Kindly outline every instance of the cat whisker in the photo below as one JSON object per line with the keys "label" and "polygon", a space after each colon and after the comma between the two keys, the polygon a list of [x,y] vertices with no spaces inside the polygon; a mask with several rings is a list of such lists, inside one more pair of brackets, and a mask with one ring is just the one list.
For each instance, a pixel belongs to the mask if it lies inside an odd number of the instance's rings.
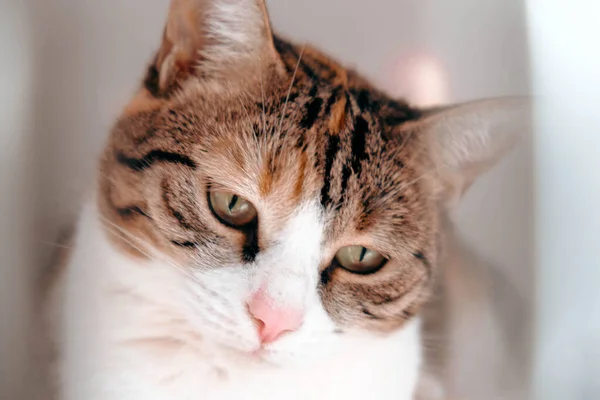
{"label": "cat whisker", "polygon": [[214,319],[214,315],[210,316],[203,313],[198,313],[201,320],[201,323],[204,327],[208,325],[222,333],[234,338],[239,341],[245,340],[237,333],[231,329],[228,328]]}
{"label": "cat whisker", "polygon": [[[217,316],[226,322],[231,325],[235,325],[235,321],[211,307],[210,313],[207,315],[204,310],[197,307],[198,302],[191,301],[191,305],[195,312],[200,314],[202,318],[202,322],[208,324],[241,342],[248,344],[252,344],[250,341],[241,336],[236,332],[234,330],[230,329],[214,320],[214,317]],[[104,226],[111,232],[119,237],[134,248],[151,259],[156,260],[147,252],[141,248],[126,236],[131,236],[133,240],[134,238],[143,243],[142,240],[127,232],[113,223],[105,219],[108,224]],[[203,299],[199,296],[197,290],[189,293],[198,300],[202,301],[203,304],[210,304],[204,301],[208,299]],[[181,270],[183,270],[186,275],[195,280],[196,280],[194,276],[188,273],[183,269],[172,263],[170,264]],[[112,228],[113,225],[117,229]]]}
{"label": "cat whisker", "polygon": [[295,82],[296,76],[305,50],[305,46],[303,46],[298,57],[298,60],[294,70],[290,85],[288,89],[285,102],[282,111],[279,125],[278,130],[278,135],[282,134],[281,133],[284,118],[287,107],[293,86]]}
{"label": "cat whisker", "polygon": [[222,305],[227,306],[232,306],[228,299],[221,295],[217,292],[208,288],[193,272],[186,268],[182,267],[178,267],[179,271],[184,274],[185,277],[189,278],[193,285],[194,286],[189,288],[193,290],[192,294],[197,296],[199,292],[207,296],[204,300],[210,299],[211,300],[217,299]]}
{"label": "cat whisker", "polygon": [[[194,304],[198,304],[198,300],[199,300],[201,304],[210,304],[210,301],[205,301],[208,300],[213,300],[212,296],[208,296],[208,298],[202,298],[196,290],[192,290],[196,288],[189,288],[192,289],[188,293],[194,298],[192,299]],[[232,323],[236,322],[228,316],[229,315],[224,314],[217,309],[213,307],[212,306],[210,311],[216,314],[220,317],[227,322]],[[230,304],[225,304],[226,306]]]}
{"label": "cat whisker", "polygon": [[[175,263],[159,252],[155,250],[152,246],[148,244],[143,240],[132,234],[101,215],[100,217],[103,221],[105,225],[107,224],[119,232],[132,240],[134,240],[140,245],[144,246],[148,250],[144,251],[138,247],[140,246],[135,246],[133,247],[140,251],[150,259],[154,261],[161,261],[167,263],[175,268],[179,270],[184,270],[183,267]],[[128,243],[132,245],[131,241]]]}
{"label": "cat whisker", "polygon": [[217,301],[225,307],[232,307],[233,305],[230,300],[225,297],[221,295],[217,292],[208,288],[200,279],[191,272],[184,269],[182,272],[185,276],[189,278],[193,285],[189,289],[193,291],[190,293],[198,297],[198,293],[201,293],[206,296],[203,300]]}
{"label": "cat whisker", "polygon": [[258,63],[259,61],[259,67],[258,71],[259,75],[259,79],[261,94],[262,113],[261,118],[263,134],[265,133],[266,125],[266,115],[265,100],[266,102],[264,89],[263,76],[262,69],[260,65],[263,58],[259,58]]}
{"label": "cat whisker", "polygon": [[50,241],[46,241],[45,240],[38,242],[41,244],[50,246],[58,248],[68,249],[72,249],[73,247],[74,246],[69,246],[64,244]]}
{"label": "cat whisker", "polygon": [[153,257],[147,252],[141,248],[128,238],[120,232],[110,227],[105,225],[105,228],[111,233],[115,235],[141,253],[147,257],[152,260],[157,261],[154,257]]}
{"label": "cat whisker", "polygon": [[[193,290],[192,294],[196,296],[200,293],[205,294],[203,295],[208,296],[202,300],[219,301],[223,306],[227,307],[231,307],[232,303],[225,297],[221,295],[217,292],[208,288],[205,284],[199,277],[195,275],[193,270],[180,266],[176,266],[182,274],[189,279],[194,284],[189,288]],[[187,255],[187,258],[191,260],[194,263],[202,259],[201,255]]]}
{"label": "cat whisker", "polygon": [[242,94],[238,94],[238,96],[237,96],[241,107],[253,132],[255,137],[257,136],[257,132],[256,131],[252,125],[250,115],[249,116],[248,110],[245,104],[244,103],[244,99],[241,97],[243,96]]}
{"label": "cat whisker", "polygon": [[[199,317],[201,324],[204,329],[207,325],[211,327],[219,333],[233,339],[237,342],[250,347],[254,344],[254,343],[234,330],[236,326],[236,324],[232,322],[231,323],[223,324],[221,320],[215,318],[214,310],[210,310],[212,312],[208,312],[209,310],[200,310],[196,309],[197,317]],[[228,327],[232,325],[232,328]]]}

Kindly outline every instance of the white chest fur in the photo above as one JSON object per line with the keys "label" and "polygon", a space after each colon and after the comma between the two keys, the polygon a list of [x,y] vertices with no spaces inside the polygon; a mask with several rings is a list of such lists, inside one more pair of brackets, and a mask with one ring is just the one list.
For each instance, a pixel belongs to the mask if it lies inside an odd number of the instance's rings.
{"label": "white chest fur", "polygon": [[368,334],[346,333],[325,344],[316,360],[279,367],[244,361],[202,337],[177,306],[177,274],[160,263],[140,263],[116,251],[107,240],[94,207],[88,205],[80,222],[75,249],[59,294],[60,319],[58,323],[57,337],[61,350],[60,368],[62,398],[66,400],[187,399],[223,400],[228,399],[345,399],[412,400],[421,362],[421,346],[418,320],[408,324],[404,329],[386,337],[376,337]]}

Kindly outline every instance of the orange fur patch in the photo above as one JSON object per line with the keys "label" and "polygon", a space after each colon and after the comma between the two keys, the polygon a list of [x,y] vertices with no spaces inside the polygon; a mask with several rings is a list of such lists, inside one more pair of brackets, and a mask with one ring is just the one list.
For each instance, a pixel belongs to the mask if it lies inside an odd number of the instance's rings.
{"label": "orange fur patch", "polygon": [[293,203],[298,203],[302,196],[304,187],[304,182],[306,173],[307,161],[307,156],[305,152],[300,153],[299,163],[300,163],[292,196]]}
{"label": "orange fur patch", "polygon": [[143,112],[149,111],[160,108],[165,102],[152,96],[147,89],[143,88],[138,91],[138,92],[125,108],[123,114],[125,116],[133,116]]}
{"label": "orange fur patch", "polygon": [[331,134],[337,134],[343,129],[346,118],[346,98],[344,97],[339,101],[333,105],[328,125]]}

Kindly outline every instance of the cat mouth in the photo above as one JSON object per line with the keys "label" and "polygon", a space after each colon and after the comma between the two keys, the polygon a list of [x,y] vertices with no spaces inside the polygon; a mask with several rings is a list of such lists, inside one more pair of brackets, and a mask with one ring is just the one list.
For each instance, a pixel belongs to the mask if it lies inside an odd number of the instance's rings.
{"label": "cat mouth", "polygon": [[271,349],[267,346],[260,346],[260,347],[248,353],[247,354],[247,359],[251,362],[273,367],[280,367],[281,363],[277,362],[275,359],[276,353]]}
{"label": "cat mouth", "polygon": [[249,357],[254,361],[263,362],[268,362],[268,359],[272,352],[268,347],[269,346],[261,346],[256,349],[252,351],[249,353]]}
{"label": "cat mouth", "polygon": [[254,364],[276,364],[269,360],[273,355],[273,350],[267,345],[259,345],[251,349],[243,349],[237,348],[230,346],[225,346],[229,354],[237,359]]}

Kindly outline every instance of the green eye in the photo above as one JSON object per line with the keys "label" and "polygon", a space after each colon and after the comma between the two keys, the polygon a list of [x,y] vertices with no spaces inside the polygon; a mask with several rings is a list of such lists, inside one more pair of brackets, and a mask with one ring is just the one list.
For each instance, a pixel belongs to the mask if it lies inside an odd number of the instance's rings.
{"label": "green eye", "polygon": [[242,227],[253,221],[257,217],[257,212],[254,206],[246,200],[232,193],[223,191],[211,191],[209,194],[209,199],[211,207],[216,216],[227,224],[237,227]]}
{"label": "green eye", "polygon": [[362,274],[366,274],[374,272],[380,268],[385,263],[386,259],[379,253],[362,246],[348,246],[340,249],[337,253],[335,257],[338,263],[345,269],[351,272]]}

